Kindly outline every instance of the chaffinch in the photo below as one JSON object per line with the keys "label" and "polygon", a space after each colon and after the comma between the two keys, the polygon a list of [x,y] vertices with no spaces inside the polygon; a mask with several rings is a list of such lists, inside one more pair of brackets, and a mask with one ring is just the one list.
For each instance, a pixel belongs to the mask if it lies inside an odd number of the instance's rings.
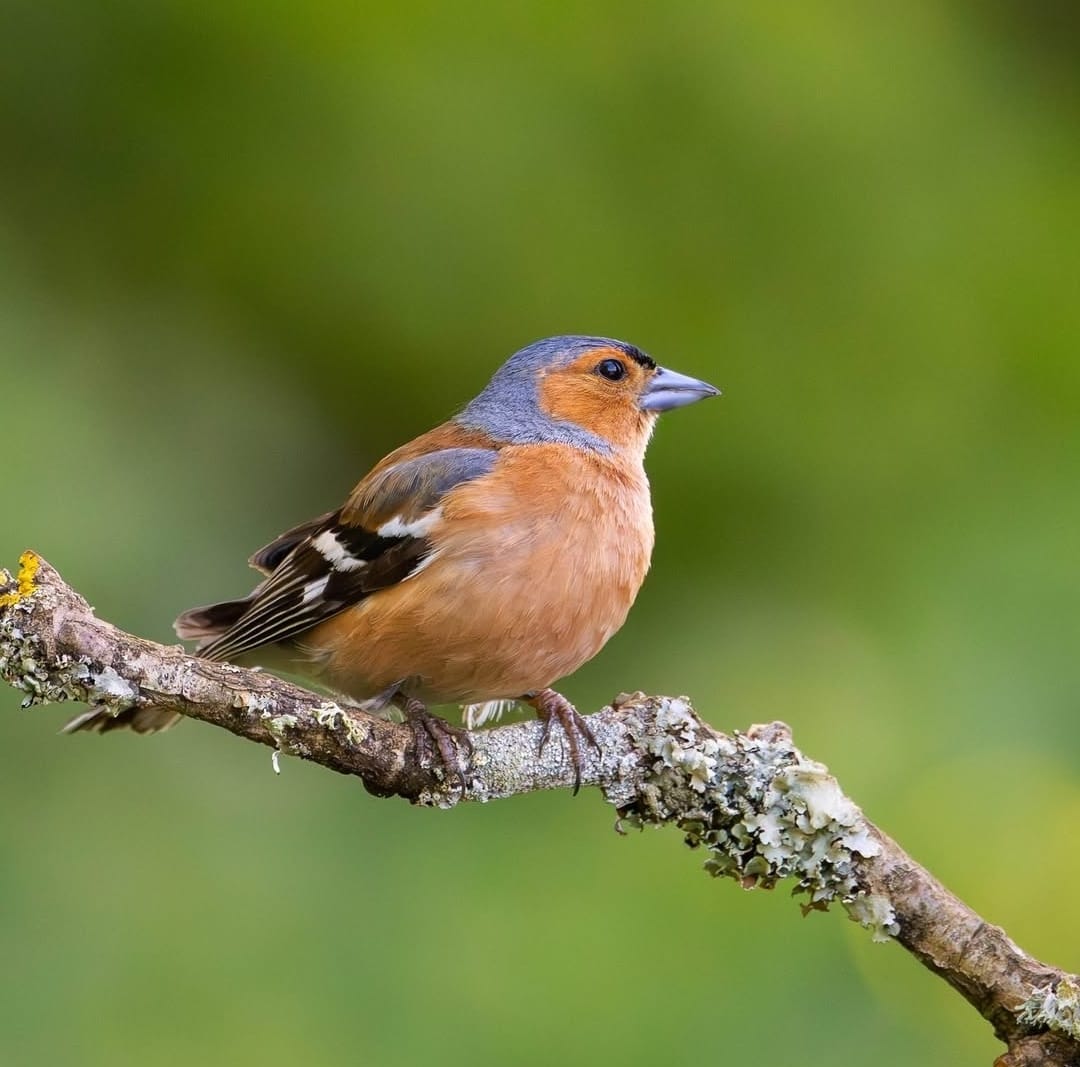
{"label": "chaffinch", "polygon": [[[545,723],[544,741],[554,720],[565,730],[575,767],[580,765],[579,737],[592,741],[588,727],[569,701],[549,687],[591,659],[623,624],[649,567],[654,538],[650,492],[642,460],[658,414],[718,394],[712,385],[661,367],[635,346],[602,337],[560,336],[536,342],[513,355],[459,415],[387,455],[360,481],[342,507],[290,529],[255,554],[249,562],[266,577],[247,597],[185,611],[174,624],[180,638],[199,640],[195,653],[208,659],[262,665],[306,676],[372,711],[395,705],[413,726],[418,745],[462,774],[451,738],[468,736],[427,711],[427,705],[464,704],[468,726],[480,725],[502,702],[530,704]],[[132,708],[115,717],[90,711],[69,727],[105,731],[122,725],[147,733],[170,727],[181,716]]]}

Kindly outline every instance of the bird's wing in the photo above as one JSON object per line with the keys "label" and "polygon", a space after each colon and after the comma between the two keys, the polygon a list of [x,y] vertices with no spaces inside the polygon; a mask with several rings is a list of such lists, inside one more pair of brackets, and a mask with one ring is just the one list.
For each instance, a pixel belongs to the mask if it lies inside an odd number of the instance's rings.
{"label": "bird's wing", "polygon": [[287,530],[250,557],[248,564],[268,577],[295,548],[310,536],[321,531],[328,522],[336,518],[337,512],[329,512]]}
{"label": "bird's wing", "polygon": [[[408,579],[433,549],[427,536],[440,517],[440,505],[445,495],[457,486],[488,474],[497,460],[497,451],[480,448],[448,448],[375,469],[355,490],[343,508],[284,535],[252,557],[256,566],[277,566],[247,600],[218,606],[228,610],[216,634],[197,649],[202,657],[222,660],[236,657],[261,646],[284,641],[329,618],[376,591]],[[177,629],[181,636],[214,633],[212,608],[191,610],[178,620]]]}

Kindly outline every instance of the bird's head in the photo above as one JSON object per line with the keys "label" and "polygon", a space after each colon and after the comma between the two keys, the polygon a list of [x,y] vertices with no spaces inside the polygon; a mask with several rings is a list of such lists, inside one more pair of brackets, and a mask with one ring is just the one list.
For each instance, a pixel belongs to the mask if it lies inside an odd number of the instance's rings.
{"label": "bird's head", "polygon": [[626,451],[643,453],[658,414],[719,393],[718,389],[704,382],[662,367],[637,347],[609,338],[582,336],[558,336],[539,341],[517,352],[496,372],[486,389],[457,416],[460,424],[486,432],[497,440],[513,443],[561,442],[601,452]]}

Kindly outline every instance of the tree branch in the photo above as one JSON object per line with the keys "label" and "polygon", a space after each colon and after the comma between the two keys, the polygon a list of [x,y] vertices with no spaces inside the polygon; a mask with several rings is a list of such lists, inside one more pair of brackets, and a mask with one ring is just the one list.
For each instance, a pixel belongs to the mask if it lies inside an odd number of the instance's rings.
{"label": "tree branch", "polygon": [[[703,849],[708,872],[733,878],[745,888],[770,888],[783,878],[793,879],[804,910],[823,910],[836,901],[878,940],[894,938],[928,968],[945,979],[988,1020],[1008,1049],[997,1061],[999,1067],[1080,1064],[1080,978],[1031,958],[947,890],[865,817],[823,767],[794,748],[788,728],[779,722],[726,736],[699,720],[685,699],[632,694],[588,718],[600,750],[585,749],[581,784],[598,787],[619,813],[620,825],[677,825],[691,847]],[[117,713],[133,707],[178,711],[275,749],[360,778],[371,792],[439,807],[573,785],[575,771],[560,736],[538,753],[541,727],[534,721],[474,733],[474,753],[464,785],[418,757],[409,728],[332,702],[270,675],[197,659],[184,650],[140,639],[96,618],[88,604],[38,555],[26,552],[17,578],[0,570],[0,676],[26,694],[23,706],[74,700]]]}

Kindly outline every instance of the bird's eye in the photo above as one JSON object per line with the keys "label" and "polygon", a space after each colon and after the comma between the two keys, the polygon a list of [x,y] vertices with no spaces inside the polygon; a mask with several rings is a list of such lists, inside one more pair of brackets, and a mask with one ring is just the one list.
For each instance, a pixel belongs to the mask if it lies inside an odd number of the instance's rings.
{"label": "bird's eye", "polygon": [[614,359],[605,359],[596,366],[596,373],[607,380],[612,381],[618,381],[625,377],[626,373],[626,367],[621,361]]}

